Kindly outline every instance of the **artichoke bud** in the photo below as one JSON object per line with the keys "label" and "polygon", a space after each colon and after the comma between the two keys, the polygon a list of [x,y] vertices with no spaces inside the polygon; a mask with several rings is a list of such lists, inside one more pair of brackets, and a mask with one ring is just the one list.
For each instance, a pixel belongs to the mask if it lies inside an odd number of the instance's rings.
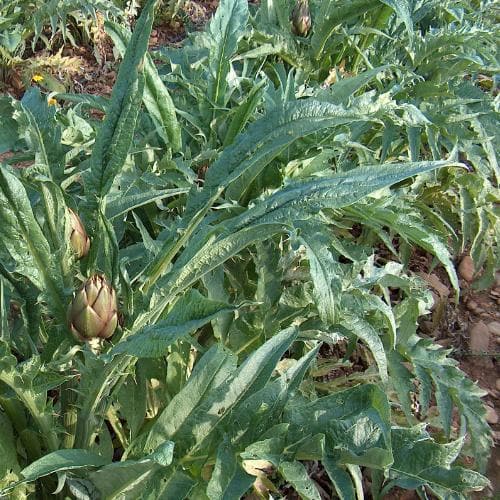
{"label": "artichoke bud", "polygon": [[76,255],[79,260],[84,257],[88,254],[90,246],[90,240],[87,234],[82,222],[80,218],[73,210],[69,208],[70,226],[71,230],[70,237],[70,243],[71,247]]}
{"label": "artichoke bud", "polygon": [[290,18],[292,22],[292,32],[296,35],[306,37],[311,27],[311,16],[309,7],[308,0],[297,0],[293,10]]}
{"label": "artichoke bud", "polygon": [[81,341],[87,341],[97,338],[106,339],[112,336],[116,328],[118,321],[117,300],[115,291],[103,275],[96,274],[89,278],[78,291],[75,295],[68,309],[68,319],[69,327],[76,338]]}

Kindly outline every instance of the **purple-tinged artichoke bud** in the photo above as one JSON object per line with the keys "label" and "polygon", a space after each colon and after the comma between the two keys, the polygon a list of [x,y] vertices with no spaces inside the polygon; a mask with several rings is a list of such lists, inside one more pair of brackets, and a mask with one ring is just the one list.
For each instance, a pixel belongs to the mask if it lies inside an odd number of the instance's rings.
{"label": "purple-tinged artichoke bud", "polygon": [[292,23],[292,31],[295,35],[299,36],[306,37],[311,27],[311,16],[309,7],[308,0],[297,0],[291,15],[290,19]]}
{"label": "purple-tinged artichoke bud", "polygon": [[95,338],[107,339],[112,336],[116,328],[118,321],[117,300],[115,291],[107,281],[104,276],[96,274],[87,280],[75,295],[68,309],[68,320],[70,329],[76,338],[81,341],[88,341]]}
{"label": "purple-tinged artichoke bud", "polygon": [[79,216],[69,207],[70,225],[71,225],[70,242],[71,247],[79,260],[84,257],[88,254],[90,247],[90,240],[88,236],[81,220]]}

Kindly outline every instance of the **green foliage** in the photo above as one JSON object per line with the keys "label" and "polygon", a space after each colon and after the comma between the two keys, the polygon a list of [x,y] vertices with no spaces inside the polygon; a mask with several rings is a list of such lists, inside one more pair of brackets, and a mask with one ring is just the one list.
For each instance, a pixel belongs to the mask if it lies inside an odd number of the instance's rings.
{"label": "green foliage", "polygon": [[392,435],[395,453],[390,475],[393,471],[400,477],[390,482],[384,489],[385,493],[395,486],[415,489],[425,484],[440,498],[448,498],[459,495],[464,492],[462,485],[466,483],[476,489],[482,489],[487,483],[484,478],[476,472],[459,467],[450,467],[462,445],[462,439],[444,445],[435,443],[425,431],[420,427],[406,429],[400,428],[393,428]]}
{"label": "green foliage", "polygon": [[[181,147],[180,142],[180,128],[175,113],[175,108],[169,94],[161,80],[150,56],[147,54],[145,60],[145,86],[143,94],[143,100],[147,110],[158,128],[158,133],[174,151],[178,151]],[[131,35],[122,27],[115,23],[108,22],[106,26],[108,33],[123,57]]]}
{"label": "green foliage", "polygon": [[[434,256],[459,294],[453,259],[467,250],[485,271],[476,286],[486,286],[498,263],[497,162],[493,146],[496,135],[493,29],[484,18],[487,1],[475,6],[399,1],[312,2],[312,31],[309,37],[293,37],[289,21],[291,1],[262,1],[259,8],[241,0],[224,0],[205,31],[190,34],[182,48],[146,53],[157,1],[146,1],[133,31],[110,21],[105,26],[123,59],[111,98],[59,93],[63,107],[50,107],[39,89],[30,89],[21,100],[0,98],[0,118],[9,126],[0,132],[0,149],[32,163],[23,170],[3,162],[0,166],[0,486],[1,495],[66,498],[242,498],[252,490],[275,493],[285,482],[304,498],[320,499],[320,490],[308,470],[309,462],[320,462],[340,499],[363,498],[363,473],[370,470],[373,498],[381,498],[396,486],[443,498],[463,498],[487,485],[484,473],[491,441],[479,390],[458,368],[447,352],[417,330],[418,318],[428,313],[433,301],[423,282],[409,271],[410,255],[416,247]],[[65,312],[81,282],[95,273],[105,274],[119,297],[120,326],[110,340],[79,344],[70,333]],[[89,255],[78,261],[70,250],[68,207],[80,215],[92,242]],[[477,75],[492,76],[492,89],[485,89]],[[106,113],[103,121],[93,119],[92,107]],[[452,417],[456,410],[460,418],[460,429]]]}

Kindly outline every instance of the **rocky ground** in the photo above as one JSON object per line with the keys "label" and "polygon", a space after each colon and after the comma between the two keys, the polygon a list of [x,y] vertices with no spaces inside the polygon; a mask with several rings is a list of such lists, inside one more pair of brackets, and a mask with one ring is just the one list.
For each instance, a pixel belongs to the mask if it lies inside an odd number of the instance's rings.
{"label": "rocky ground", "polygon": [[[500,272],[497,272],[495,285],[489,290],[478,292],[470,288],[469,284],[466,279],[461,302],[458,308],[458,317],[466,329],[460,337],[454,355],[460,363],[460,368],[468,374],[470,378],[478,383],[487,393],[484,399],[487,411],[486,418],[492,429],[495,446],[492,451],[488,472],[488,476],[492,484],[492,489],[490,493],[494,496],[500,495],[500,426],[499,422],[500,404],[500,369],[499,364],[500,354]],[[476,498],[484,498],[482,493]],[[451,338],[453,347],[455,348],[453,338]]]}
{"label": "rocky ground", "polygon": [[500,494],[500,454],[498,446],[500,442],[500,426],[499,422],[500,400],[500,271],[497,271],[495,282],[488,290],[476,290],[474,279],[477,275],[470,257],[465,255],[456,266],[460,280],[461,294],[459,303],[455,304],[444,272],[429,275],[421,274],[428,282],[432,288],[436,303],[432,316],[420,324],[422,333],[432,336],[444,347],[452,349],[451,355],[458,361],[461,369],[486,392],[484,399],[486,410],[486,419],[491,427],[495,445],[489,464],[488,476],[492,484],[491,490],[474,496],[478,499]]}

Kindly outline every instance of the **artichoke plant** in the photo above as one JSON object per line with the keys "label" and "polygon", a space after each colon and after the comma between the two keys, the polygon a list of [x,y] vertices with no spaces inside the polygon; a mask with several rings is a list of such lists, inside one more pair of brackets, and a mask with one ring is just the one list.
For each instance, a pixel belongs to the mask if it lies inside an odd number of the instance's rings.
{"label": "artichoke plant", "polygon": [[70,244],[72,248],[78,259],[80,259],[84,257],[88,254],[90,246],[90,239],[87,234],[84,226],[80,218],[72,209],[68,209],[69,211],[70,223],[71,230],[70,237]]}
{"label": "artichoke plant", "polygon": [[104,276],[97,274],[87,280],[75,295],[68,309],[68,315],[69,327],[76,338],[81,341],[87,341],[96,338],[106,339],[112,336],[116,328],[118,322],[117,301],[115,290],[108,282]]}
{"label": "artichoke plant", "polygon": [[308,0],[297,0],[291,15],[290,19],[292,23],[292,32],[296,35],[306,37],[311,27],[311,17]]}

